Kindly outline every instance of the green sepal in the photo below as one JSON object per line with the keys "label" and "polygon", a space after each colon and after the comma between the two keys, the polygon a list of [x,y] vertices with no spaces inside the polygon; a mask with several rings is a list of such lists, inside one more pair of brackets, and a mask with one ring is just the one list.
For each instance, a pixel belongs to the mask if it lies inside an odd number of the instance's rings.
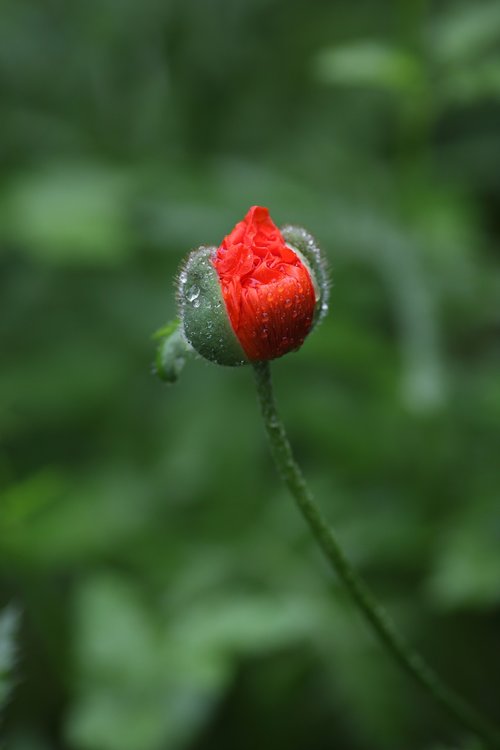
{"label": "green sepal", "polygon": [[282,235],[286,242],[302,259],[306,261],[306,266],[309,268],[317,296],[313,325],[322,320],[328,310],[328,304],[330,288],[330,282],[326,262],[322,253],[314,237],[306,230],[301,227],[290,225],[286,225],[280,229]]}
{"label": "green sepal", "polygon": [[207,359],[220,365],[235,366],[246,364],[248,360],[231,326],[217,273],[211,259],[217,249],[203,246],[190,254],[179,275],[178,284],[178,303],[185,337],[194,350]]}

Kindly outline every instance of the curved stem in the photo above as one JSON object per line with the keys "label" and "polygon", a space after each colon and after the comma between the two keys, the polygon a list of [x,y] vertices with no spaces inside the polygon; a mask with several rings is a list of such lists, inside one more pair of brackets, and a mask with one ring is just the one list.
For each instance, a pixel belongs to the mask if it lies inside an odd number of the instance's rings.
{"label": "curved stem", "polygon": [[316,504],[299,467],[294,459],[286,433],[277,411],[273,391],[269,363],[261,362],[254,365],[257,388],[261,409],[273,456],[277,468],[319,545],[356,604],[370,624],[378,637],[390,653],[409,674],[440,704],[445,708],[464,726],[480,737],[492,748],[500,748],[500,731],[441,680],[434,671],[400,634],[384,610],[352,567]]}

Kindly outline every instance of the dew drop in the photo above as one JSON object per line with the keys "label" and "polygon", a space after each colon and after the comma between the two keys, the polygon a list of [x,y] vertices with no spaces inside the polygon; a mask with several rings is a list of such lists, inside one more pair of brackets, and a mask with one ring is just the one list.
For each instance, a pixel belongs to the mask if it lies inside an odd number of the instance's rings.
{"label": "dew drop", "polygon": [[193,302],[199,297],[200,291],[199,287],[196,285],[194,285],[190,287],[186,293],[186,297],[189,302]]}
{"label": "dew drop", "polygon": [[269,333],[267,328],[263,328],[260,334],[261,338],[265,339],[268,337],[268,333]]}
{"label": "dew drop", "polygon": [[269,317],[269,313],[267,312],[262,312],[261,316],[262,320],[267,320]]}
{"label": "dew drop", "polygon": [[200,300],[199,298],[195,298],[192,303],[193,305],[193,307],[198,308],[200,305]]}
{"label": "dew drop", "polygon": [[179,275],[179,281],[181,285],[184,285],[186,283],[187,279],[187,273],[184,269]]}
{"label": "dew drop", "polygon": [[286,298],[288,299],[285,299],[284,305],[286,308],[290,308],[292,305],[292,300],[290,298]]}

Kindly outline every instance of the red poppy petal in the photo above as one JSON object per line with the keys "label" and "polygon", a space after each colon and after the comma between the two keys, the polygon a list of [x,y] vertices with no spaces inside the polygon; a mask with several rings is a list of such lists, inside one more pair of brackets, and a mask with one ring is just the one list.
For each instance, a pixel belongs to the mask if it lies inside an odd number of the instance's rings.
{"label": "red poppy petal", "polygon": [[225,237],[213,261],[221,283],[223,296],[231,324],[249,360],[254,361],[272,359],[300,346],[311,327],[316,301],[315,292],[310,273],[300,258],[285,243],[279,230],[272,221],[266,208],[253,206],[242,221],[238,223],[230,234]]}

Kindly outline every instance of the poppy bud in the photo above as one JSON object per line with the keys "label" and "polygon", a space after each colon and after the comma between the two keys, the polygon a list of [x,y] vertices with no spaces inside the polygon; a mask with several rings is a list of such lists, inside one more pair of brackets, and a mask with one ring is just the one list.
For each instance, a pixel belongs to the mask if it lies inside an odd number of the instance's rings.
{"label": "poppy bud", "polygon": [[236,365],[274,359],[299,348],[314,325],[326,313],[328,289],[325,267],[313,237],[298,227],[286,226],[281,232],[273,223],[266,208],[254,206],[225,238],[219,248],[201,247],[190,254],[179,275],[178,298],[184,335],[189,344],[203,357],[222,365]]}

